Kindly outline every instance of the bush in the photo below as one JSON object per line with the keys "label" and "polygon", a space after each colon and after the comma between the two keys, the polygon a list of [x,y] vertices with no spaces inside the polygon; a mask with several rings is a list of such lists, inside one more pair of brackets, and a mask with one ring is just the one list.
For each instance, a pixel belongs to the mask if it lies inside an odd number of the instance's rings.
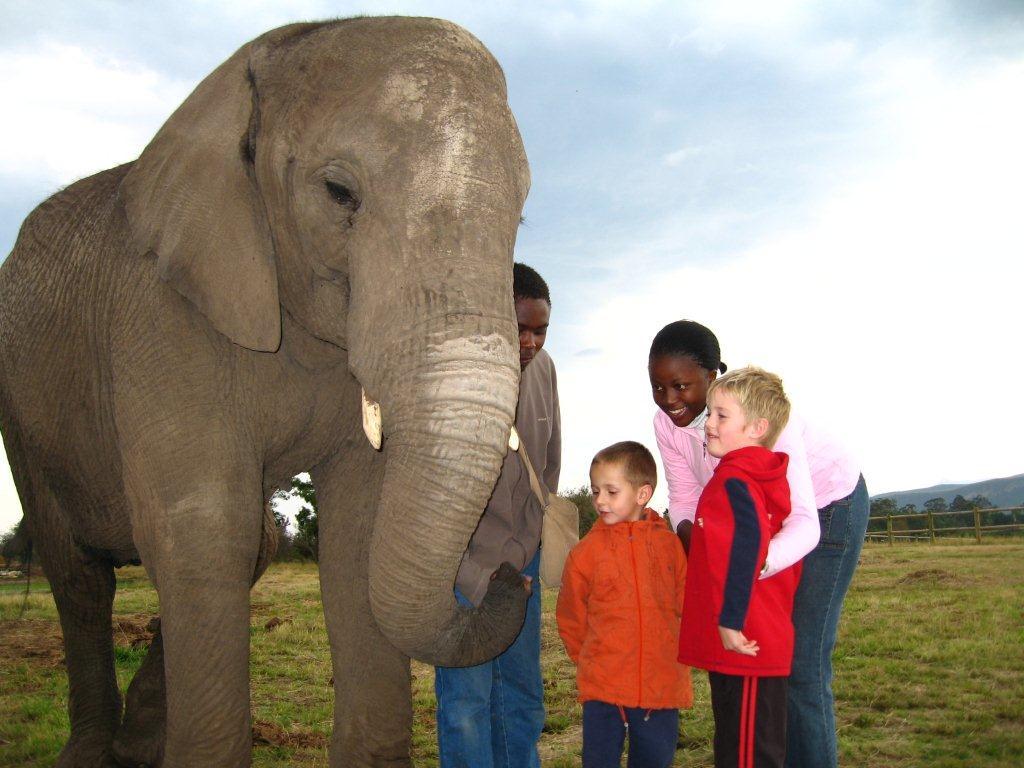
{"label": "bush", "polygon": [[559,495],[573,502],[579,512],[580,520],[579,531],[581,540],[597,520],[597,514],[593,504],[590,486],[581,486]]}
{"label": "bush", "polygon": [[24,520],[21,520],[14,528],[0,536],[0,554],[3,558],[7,567],[11,567],[16,562],[20,569],[24,569],[28,562],[31,555],[31,541],[24,526]]}

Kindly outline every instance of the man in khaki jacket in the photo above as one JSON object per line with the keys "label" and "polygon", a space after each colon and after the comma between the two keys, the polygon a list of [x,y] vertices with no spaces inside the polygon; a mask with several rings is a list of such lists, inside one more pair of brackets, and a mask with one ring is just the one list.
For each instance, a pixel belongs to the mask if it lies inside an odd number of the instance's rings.
{"label": "man in khaki jacket", "polygon": [[[435,668],[440,768],[539,768],[537,745],[544,723],[543,690],[540,667],[540,613],[539,549],[543,510],[530,485],[528,472],[516,451],[508,451],[495,489],[466,551],[456,579],[456,596],[463,605],[479,606],[491,576],[504,561],[514,565],[532,584],[523,628],[511,647],[490,662],[467,668]],[[555,369],[550,356],[543,350],[551,309],[548,286],[532,268],[516,263],[513,270],[513,287],[519,332],[521,379],[515,426],[538,477],[550,493],[557,492],[561,448],[560,421]]]}

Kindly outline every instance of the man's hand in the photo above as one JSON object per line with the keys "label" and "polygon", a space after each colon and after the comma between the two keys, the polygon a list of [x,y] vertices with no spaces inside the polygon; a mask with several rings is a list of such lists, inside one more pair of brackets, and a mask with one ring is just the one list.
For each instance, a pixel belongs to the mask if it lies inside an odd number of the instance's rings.
{"label": "man's hand", "polygon": [[756,656],[759,650],[759,647],[756,641],[747,639],[741,631],[719,626],[718,629],[721,640],[725,649],[745,655]]}
{"label": "man's hand", "polygon": [[[523,575],[522,578],[523,582],[523,586],[528,596],[532,594],[532,582],[533,578],[531,576],[527,576]],[[490,580],[494,580],[498,576],[498,571],[494,571],[490,576]]]}
{"label": "man's hand", "polygon": [[692,521],[684,520],[679,523],[676,529],[676,533],[680,540],[687,555],[689,552],[692,527],[693,525]]}

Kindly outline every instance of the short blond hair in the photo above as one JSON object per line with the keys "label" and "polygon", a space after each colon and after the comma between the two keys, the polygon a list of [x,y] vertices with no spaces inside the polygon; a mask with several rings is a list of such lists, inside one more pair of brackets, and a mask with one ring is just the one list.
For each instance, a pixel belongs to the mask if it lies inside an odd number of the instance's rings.
{"label": "short blond hair", "polygon": [[613,465],[621,469],[626,480],[636,488],[649,484],[653,490],[656,486],[657,480],[657,470],[654,458],[648,449],[643,445],[634,441],[622,441],[602,449],[594,457],[591,464],[591,468],[599,464]]}
{"label": "short blond hair", "polygon": [[764,418],[768,423],[768,427],[759,444],[767,448],[772,448],[789,420],[791,406],[779,376],[755,366],[747,366],[727,373],[715,379],[708,388],[707,397],[709,401],[715,391],[721,390],[730,394],[734,397],[748,421]]}

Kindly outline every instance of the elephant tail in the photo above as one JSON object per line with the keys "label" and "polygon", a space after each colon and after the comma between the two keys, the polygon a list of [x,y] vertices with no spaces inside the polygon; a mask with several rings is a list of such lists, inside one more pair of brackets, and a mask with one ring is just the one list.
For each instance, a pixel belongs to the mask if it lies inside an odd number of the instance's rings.
{"label": "elephant tail", "polygon": [[264,506],[262,520],[262,527],[259,552],[252,579],[251,586],[256,583],[273,560],[278,551],[279,537],[279,532],[272,505],[272,501],[268,499]]}

